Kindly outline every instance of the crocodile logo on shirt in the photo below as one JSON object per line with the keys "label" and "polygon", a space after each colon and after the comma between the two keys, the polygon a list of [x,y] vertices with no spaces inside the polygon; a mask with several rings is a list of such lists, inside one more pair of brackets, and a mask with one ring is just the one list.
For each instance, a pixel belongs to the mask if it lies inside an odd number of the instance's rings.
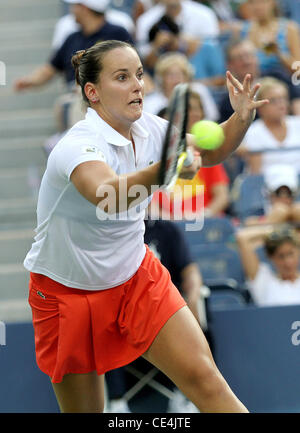
{"label": "crocodile logo on shirt", "polygon": [[102,153],[103,152],[96,147],[92,146],[83,146],[81,150],[82,150],[83,153],[93,153],[97,155],[101,161],[106,161],[106,159],[105,155]]}

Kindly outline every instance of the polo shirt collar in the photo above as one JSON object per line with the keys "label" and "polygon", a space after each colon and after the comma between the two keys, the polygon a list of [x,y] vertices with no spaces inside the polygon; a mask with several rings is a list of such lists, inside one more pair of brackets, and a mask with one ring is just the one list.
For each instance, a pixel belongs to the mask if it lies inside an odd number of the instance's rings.
{"label": "polo shirt collar", "polygon": [[[108,143],[118,146],[126,146],[132,143],[127,139],[119,133],[101,118],[95,110],[90,107],[88,107],[86,116],[86,120],[101,134]],[[134,135],[140,136],[142,138],[148,138],[149,135],[147,131],[143,128],[136,122],[132,125],[132,131]]]}

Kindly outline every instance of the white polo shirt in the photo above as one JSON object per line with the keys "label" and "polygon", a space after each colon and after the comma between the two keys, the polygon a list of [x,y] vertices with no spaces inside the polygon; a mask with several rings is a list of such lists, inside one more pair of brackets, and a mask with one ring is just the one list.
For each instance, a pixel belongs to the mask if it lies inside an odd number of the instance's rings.
{"label": "white polo shirt", "polygon": [[160,160],[163,140],[167,125],[167,121],[146,112],[132,125],[132,133],[135,143],[136,159],[133,150],[132,143],[107,124],[93,109],[88,108],[85,119],[75,124],[56,146],[50,154],[39,192],[37,211],[37,224],[35,240],[23,263],[27,270],[45,275],[67,286],[81,289],[96,290],[107,289],[122,284],[131,278],[138,269],[145,255],[144,234],[144,215],[149,199],[143,201],[134,215],[119,214],[119,219],[101,219],[106,215],[81,195],[70,180],[71,172],[82,162],[97,160],[106,162],[118,175],[130,173],[140,170]]}

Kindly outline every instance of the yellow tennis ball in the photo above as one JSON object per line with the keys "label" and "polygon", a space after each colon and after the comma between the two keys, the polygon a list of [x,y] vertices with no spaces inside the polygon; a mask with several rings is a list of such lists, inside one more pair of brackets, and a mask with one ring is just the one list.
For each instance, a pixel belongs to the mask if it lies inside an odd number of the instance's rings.
{"label": "yellow tennis ball", "polygon": [[215,122],[208,120],[202,120],[197,122],[193,125],[191,129],[191,133],[195,136],[196,144],[199,148],[212,150],[217,148],[221,146],[223,142],[225,137],[224,132],[221,126]]}

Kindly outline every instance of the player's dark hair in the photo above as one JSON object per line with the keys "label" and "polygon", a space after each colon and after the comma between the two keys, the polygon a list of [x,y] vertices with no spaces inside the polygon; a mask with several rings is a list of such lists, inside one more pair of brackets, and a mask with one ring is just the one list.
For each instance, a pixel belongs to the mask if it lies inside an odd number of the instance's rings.
{"label": "player's dark hair", "polygon": [[84,101],[89,102],[84,90],[85,85],[88,81],[96,85],[98,82],[100,73],[103,67],[103,59],[106,54],[112,50],[118,48],[123,48],[128,47],[136,50],[131,44],[126,42],[115,40],[109,40],[105,41],[99,42],[94,45],[86,50],[77,51],[75,55],[71,58],[72,65],[75,71],[75,76],[77,84],[81,87],[82,94]]}

